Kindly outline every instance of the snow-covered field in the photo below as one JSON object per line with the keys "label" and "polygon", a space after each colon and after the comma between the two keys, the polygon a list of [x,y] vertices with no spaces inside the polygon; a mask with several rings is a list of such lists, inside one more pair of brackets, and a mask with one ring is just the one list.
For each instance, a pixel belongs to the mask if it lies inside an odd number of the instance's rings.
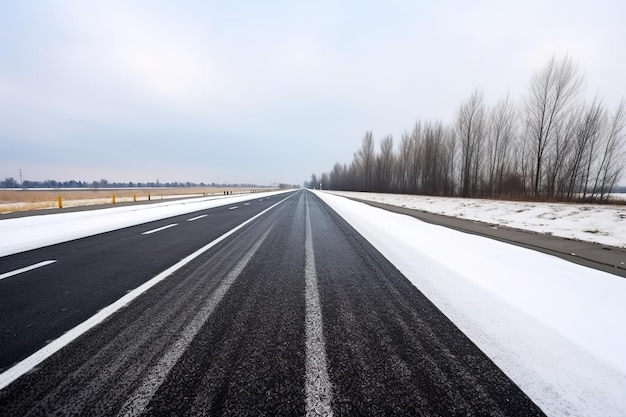
{"label": "snow-covered field", "polygon": [[626,248],[626,205],[610,205],[524,202],[500,201],[477,199],[468,199],[448,197],[436,197],[390,194],[347,192],[333,192],[334,194],[403,207],[472,220],[495,224],[568,238],[598,243],[611,246]]}
{"label": "snow-covered field", "polygon": [[[580,266],[551,256],[484,238],[421,222],[411,217],[395,214],[324,192],[315,192],[364,236],[431,300],[550,416],[625,416],[626,409],[626,333],[623,329],[626,316],[626,279]],[[279,194],[279,192],[219,198],[203,198],[152,204],[0,220],[0,256],[193,211]],[[464,213],[488,211],[517,218],[517,224],[543,224],[541,231],[561,234],[550,227],[569,212],[569,220],[559,227],[574,236],[610,237],[616,246],[623,246],[626,241],[621,214],[625,211],[620,206],[585,210],[596,214],[594,226],[584,223],[585,215],[575,216],[574,211],[585,211],[574,205],[558,210],[539,206],[522,210],[521,203],[493,203],[491,207],[474,208],[478,200],[465,200]],[[449,199],[430,199],[431,212],[452,204]],[[594,227],[603,232],[586,233],[583,229]],[[399,204],[411,207],[408,197]],[[463,206],[461,202],[454,206],[459,212]],[[393,196],[378,201],[389,203]],[[547,220],[550,211],[555,220]]]}
{"label": "snow-covered field", "polygon": [[[368,240],[432,301],[550,416],[626,416],[626,333],[624,325],[626,318],[626,279],[584,267],[541,253],[470,234],[466,234],[379,209],[325,192],[315,192]],[[538,207],[520,212],[518,222],[524,224],[543,222],[534,218],[537,214],[549,212],[549,208]],[[511,208],[499,208],[495,202],[490,208],[501,213],[514,212]],[[574,228],[578,223],[570,220],[568,228],[571,233],[581,233]],[[441,206],[431,199],[431,205]]]}

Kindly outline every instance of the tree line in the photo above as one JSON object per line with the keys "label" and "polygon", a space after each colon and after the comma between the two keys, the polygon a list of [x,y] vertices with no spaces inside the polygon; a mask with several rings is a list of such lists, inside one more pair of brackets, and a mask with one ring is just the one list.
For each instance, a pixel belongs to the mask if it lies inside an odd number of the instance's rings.
{"label": "tree line", "polygon": [[553,57],[542,69],[532,76],[527,94],[518,102],[507,96],[490,106],[485,101],[482,93],[477,90],[459,106],[455,120],[448,124],[437,121],[418,121],[411,130],[405,132],[396,147],[392,136],[383,137],[376,151],[372,132],[367,132],[351,163],[336,163],[331,170],[320,175],[313,174],[306,187],[340,190],[449,196],[503,198],[526,198],[572,201],[606,201],[624,171],[624,142],[626,134],[626,104],[622,100],[615,110],[606,107],[599,96],[587,101],[582,96],[583,77],[570,57],[559,58]]}
{"label": "tree line", "polygon": [[[105,179],[90,181],[83,181],[69,180],[63,181],[51,180],[37,181],[25,180],[21,183],[16,179],[12,177],[8,177],[0,181],[0,188],[29,188],[44,188],[48,189],[65,188],[88,189],[125,188],[153,188],[190,187],[259,187],[258,185],[250,184],[227,184],[184,182],[180,182],[176,181],[163,183],[159,181],[153,182],[110,182]],[[281,189],[283,187],[289,188],[294,186],[284,184],[280,184]]]}

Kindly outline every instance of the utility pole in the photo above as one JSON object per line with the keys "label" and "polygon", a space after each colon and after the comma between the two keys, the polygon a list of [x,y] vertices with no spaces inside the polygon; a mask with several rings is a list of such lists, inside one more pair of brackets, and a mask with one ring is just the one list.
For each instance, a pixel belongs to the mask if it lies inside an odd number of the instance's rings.
{"label": "utility pole", "polygon": [[20,186],[22,188],[24,188],[23,185],[22,173],[22,169],[19,169]]}

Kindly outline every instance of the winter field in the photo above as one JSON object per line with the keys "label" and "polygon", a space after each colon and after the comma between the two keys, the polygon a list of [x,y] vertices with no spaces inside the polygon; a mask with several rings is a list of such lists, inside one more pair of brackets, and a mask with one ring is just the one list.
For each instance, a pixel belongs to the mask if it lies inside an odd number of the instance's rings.
{"label": "winter field", "polygon": [[[391,194],[348,192],[333,192],[334,194],[423,211],[514,228],[622,248],[626,248],[626,200],[624,205],[612,205],[500,201],[480,199],[468,199],[449,197],[437,197]],[[626,195],[616,193],[612,199],[618,201],[626,199]]]}
{"label": "winter field", "polygon": [[[318,195],[368,240],[434,303],[550,416],[626,416],[626,334],[622,328],[626,316],[626,279],[587,268],[547,255],[474,235],[466,234],[379,209],[325,192],[315,191]],[[276,195],[282,192],[236,196],[206,197],[142,205],[63,213],[0,220],[0,256],[14,253],[184,213]],[[524,206],[520,203],[493,203],[488,207],[478,200],[436,199],[423,198],[422,204],[434,210],[449,210],[447,214],[479,215],[483,212],[492,212],[492,218],[505,219],[512,228],[527,224],[541,229],[536,231],[558,235],[567,232],[569,237],[605,238],[604,244],[624,247],[626,240],[622,216],[626,214],[622,206],[604,206],[586,210],[581,206],[571,205],[567,208],[551,205]],[[419,204],[404,196],[383,196],[371,194],[377,201],[402,205]],[[595,220],[585,223],[586,216]]]}
{"label": "winter field", "polygon": [[62,199],[63,207],[70,207],[105,204],[112,204],[114,197],[116,203],[137,201],[158,200],[207,196],[214,195],[223,195],[224,191],[231,191],[235,194],[249,193],[251,188],[242,187],[228,188],[204,187],[164,187],[136,188],[130,187],[128,188],[104,188],[100,189],[86,188],[44,189],[40,188],[34,189],[0,189],[0,214],[21,211],[54,208],[58,208],[58,197]]}

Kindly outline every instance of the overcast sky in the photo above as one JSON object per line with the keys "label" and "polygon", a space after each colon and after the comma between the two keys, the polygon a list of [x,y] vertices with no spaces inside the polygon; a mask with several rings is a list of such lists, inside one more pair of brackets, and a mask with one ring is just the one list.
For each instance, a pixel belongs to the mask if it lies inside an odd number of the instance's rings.
{"label": "overcast sky", "polygon": [[489,105],[508,93],[517,100],[525,94],[530,79],[552,56],[569,54],[586,76],[586,95],[599,94],[607,105],[614,108],[626,94],[626,4],[623,0],[429,1],[316,1],[0,1],[0,178],[18,177],[21,168],[25,179],[144,181],[241,182],[264,184],[279,182],[300,184],[312,174],[330,170],[335,162],[350,162],[366,131],[372,130],[377,141],[390,133],[396,141],[419,120],[452,121],[461,102],[479,88]]}

